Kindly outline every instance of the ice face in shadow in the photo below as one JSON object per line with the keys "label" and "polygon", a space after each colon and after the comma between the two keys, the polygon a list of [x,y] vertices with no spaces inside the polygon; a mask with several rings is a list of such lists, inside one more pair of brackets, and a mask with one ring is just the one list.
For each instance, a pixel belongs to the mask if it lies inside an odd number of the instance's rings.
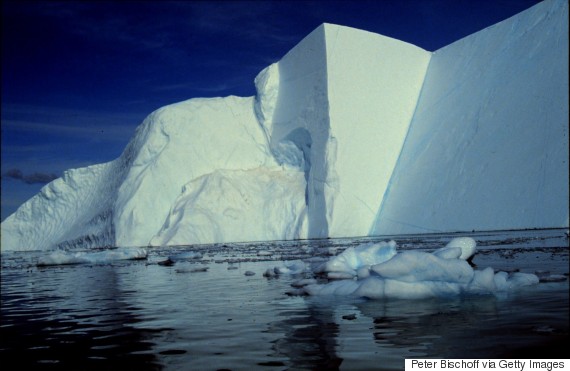
{"label": "ice face in shadow", "polygon": [[[392,298],[403,299],[418,299],[464,295],[478,295],[499,294],[538,283],[539,279],[535,274],[496,272],[491,268],[480,270],[474,270],[466,260],[475,253],[476,242],[471,238],[464,237],[454,239],[445,247],[431,253],[420,251],[404,251],[397,254],[394,241],[378,245],[366,245],[348,249],[339,255],[326,262],[320,270],[326,272],[334,278],[349,278],[321,284],[310,283],[297,293],[317,296],[349,296],[376,299]],[[379,257],[379,262],[375,263],[375,257]]]}

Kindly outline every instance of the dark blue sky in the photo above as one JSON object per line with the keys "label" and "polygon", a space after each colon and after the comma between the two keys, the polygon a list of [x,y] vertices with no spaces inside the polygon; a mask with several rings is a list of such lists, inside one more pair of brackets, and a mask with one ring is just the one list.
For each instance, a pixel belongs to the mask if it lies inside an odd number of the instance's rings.
{"label": "dark blue sky", "polygon": [[119,156],[137,126],[150,112],[164,105],[192,98],[234,95],[250,96],[255,94],[253,79],[260,70],[279,59],[305,36],[323,22],[350,26],[396,38],[432,51],[507,18],[537,3],[533,0],[399,0],[349,1],[79,1],[10,1],[2,0],[2,79],[1,110],[2,220],[27,199],[35,194],[52,175],[60,176],[64,170],[109,161]]}

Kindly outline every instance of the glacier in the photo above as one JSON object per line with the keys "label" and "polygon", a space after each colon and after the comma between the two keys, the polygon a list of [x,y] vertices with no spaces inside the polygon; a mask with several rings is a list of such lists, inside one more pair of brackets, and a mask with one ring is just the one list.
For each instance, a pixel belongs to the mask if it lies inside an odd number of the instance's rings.
{"label": "glacier", "polygon": [[151,246],[441,232],[560,227],[569,227],[568,146],[568,2],[563,0],[547,0],[515,16],[433,52],[385,36],[333,24],[320,25],[276,63],[266,67],[255,79],[256,97],[198,98],[166,106],[148,115],[119,158],[108,163],[70,170],[49,184],[1,224],[1,250],[42,250],[60,247]]}

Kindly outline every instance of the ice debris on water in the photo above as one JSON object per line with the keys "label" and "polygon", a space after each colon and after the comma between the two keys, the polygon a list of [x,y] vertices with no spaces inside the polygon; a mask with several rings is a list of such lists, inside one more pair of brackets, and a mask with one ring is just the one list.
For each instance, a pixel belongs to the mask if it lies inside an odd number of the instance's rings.
{"label": "ice debris on water", "polygon": [[60,250],[55,251],[45,256],[39,257],[37,264],[39,266],[64,265],[77,264],[103,264],[121,260],[141,260],[146,259],[148,254],[146,249],[140,248],[117,248],[119,249],[114,249],[91,252],[71,252]]}
{"label": "ice debris on water", "polygon": [[551,274],[550,271],[538,270],[534,272],[537,277],[538,277],[540,282],[562,282],[567,280],[567,278],[565,275],[557,274]]}
{"label": "ice debris on water", "polygon": [[263,276],[269,278],[278,276],[284,274],[298,274],[302,273],[307,270],[307,265],[302,261],[299,260],[295,261],[286,262],[284,266],[276,266],[272,268],[268,268],[264,273]]}
{"label": "ice debris on water", "polygon": [[173,255],[171,255],[165,260],[157,263],[160,265],[165,266],[171,266],[180,261],[197,260],[202,259],[203,255],[199,252],[189,251],[190,252],[185,252]]}
{"label": "ice debris on water", "polygon": [[[491,267],[476,271],[468,262],[476,252],[476,241],[469,237],[459,237],[451,240],[446,246],[431,253],[420,251],[407,251],[397,252],[394,241],[350,247],[337,256],[333,257],[316,268],[312,273],[326,277],[326,283],[319,283],[315,280],[297,281],[292,285],[294,289],[287,292],[288,295],[307,295],[320,296],[327,295],[363,297],[373,299],[391,298],[414,299],[454,296],[466,294],[497,294],[536,284],[540,281],[537,275],[517,272],[512,273],[496,272]],[[275,268],[266,272],[267,276],[275,275],[282,270]]]}
{"label": "ice debris on water", "polygon": [[185,252],[169,256],[168,260],[169,259],[175,262],[179,261],[188,260],[195,260],[203,258],[203,254],[199,252],[193,251],[187,251],[189,252]]}

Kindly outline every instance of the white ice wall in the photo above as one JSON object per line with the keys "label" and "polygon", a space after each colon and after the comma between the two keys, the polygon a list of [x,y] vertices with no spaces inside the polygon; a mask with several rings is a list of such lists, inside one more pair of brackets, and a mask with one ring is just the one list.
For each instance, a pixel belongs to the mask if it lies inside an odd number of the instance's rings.
{"label": "white ice wall", "polygon": [[368,32],[325,23],[307,36],[280,61],[266,69],[257,79],[259,117],[269,136],[273,152],[279,161],[303,167],[306,171],[309,230],[309,237],[336,237],[366,235],[375,216],[405,137],[430,58],[429,52],[404,42]]}
{"label": "white ice wall", "polygon": [[143,246],[148,244],[150,240],[161,228],[171,208],[187,182],[220,169],[251,169],[267,163],[274,164],[267,148],[266,140],[253,112],[253,98],[226,97],[228,98],[194,99],[164,107],[150,115],[137,133],[137,146],[139,150],[126,177],[119,190],[115,207],[114,223],[116,231],[116,244],[120,246]]}
{"label": "white ice wall", "polygon": [[509,19],[438,50],[433,55],[415,115],[399,161],[371,234],[417,233],[435,231],[487,230],[568,226],[568,4],[565,0],[549,0]]}
{"label": "white ice wall", "polygon": [[430,59],[431,53],[410,44],[380,35],[347,27],[325,24],[327,64],[327,87],[329,107],[330,143],[335,145],[335,157],[329,166],[329,179],[335,178],[330,207],[333,211],[329,220],[329,236],[334,237],[367,235],[376,215],[401,149],[412,118]]}
{"label": "white ice wall", "polygon": [[40,192],[25,203],[2,223],[1,240],[2,249],[23,251],[28,250],[42,250],[59,246],[73,245],[87,248],[114,244],[114,228],[112,224],[113,207],[116,191],[126,169],[122,160],[116,160],[112,162],[66,171],[63,177],[55,180],[44,186]]}

